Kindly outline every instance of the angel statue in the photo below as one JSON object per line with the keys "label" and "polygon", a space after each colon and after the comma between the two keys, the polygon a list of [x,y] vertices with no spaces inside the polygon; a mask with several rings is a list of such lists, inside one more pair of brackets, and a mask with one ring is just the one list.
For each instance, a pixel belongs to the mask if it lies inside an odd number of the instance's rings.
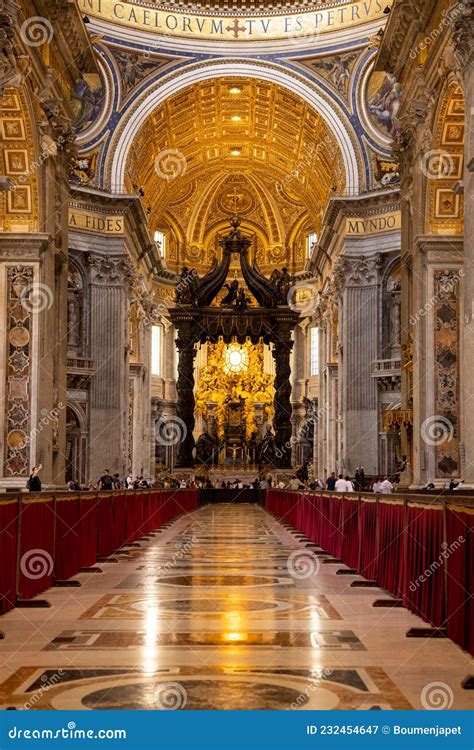
{"label": "angel statue", "polygon": [[225,288],[229,291],[221,301],[221,306],[226,307],[230,307],[235,301],[237,299],[239,287],[239,282],[236,278],[229,284],[224,284],[224,288]]}
{"label": "angel statue", "polygon": [[237,297],[235,304],[236,309],[239,311],[245,311],[248,307],[249,300],[243,289],[239,289]]}

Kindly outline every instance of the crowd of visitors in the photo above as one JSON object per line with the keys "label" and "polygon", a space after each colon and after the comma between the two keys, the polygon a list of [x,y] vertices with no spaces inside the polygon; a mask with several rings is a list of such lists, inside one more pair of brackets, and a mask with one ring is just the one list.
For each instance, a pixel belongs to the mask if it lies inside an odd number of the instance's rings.
{"label": "crowd of visitors", "polygon": [[[372,492],[376,494],[392,494],[396,488],[395,480],[387,476],[366,479],[363,466],[358,468],[353,477],[333,472],[324,480],[310,475],[308,466],[299,468],[295,474],[289,479],[278,478],[276,474],[267,474],[263,473],[251,482],[246,483],[240,479],[212,481],[209,477],[204,479],[182,478],[164,474],[155,479],[143,476],[134,477],[130,472],[124,479],[118,473],[112,474],[108,468],[96,483],[91,482],[85,487],[72,480],[67,483],[68,490],[72,492],[86,491],[93,492],[99,491],[151,489],[242,489],[267,490],[271,488],[308,491],[322,490],[341,493],[362,492]],[[25,488],[31,492],[41,492],[42,488],[40,473],[43,467],[40,465],[33,468]],[[451,491],[463,489],[462,482],[453,481],[443,489]],[[431,483],[424,488],[425,492],[436,490],[435,485]]]}

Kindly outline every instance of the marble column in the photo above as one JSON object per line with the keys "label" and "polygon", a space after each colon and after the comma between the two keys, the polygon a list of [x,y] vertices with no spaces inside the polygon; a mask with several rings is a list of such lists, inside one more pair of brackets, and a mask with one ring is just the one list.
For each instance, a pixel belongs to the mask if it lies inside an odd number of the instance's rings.
{"label": "marble column", "polygon": [[344,258],[342,262],[345,276],[342,303],[343,310],[342,323],[342,360],[340,364],[341,381],[340,385],[343,453],[342,451],[342,470],[352,476],[358,466],[364,466],[366,474],[377,474],[378,433],[377,386],[372,374],[373,363],[378,357],[378,314],[379,256],[366,258]]}
{"label": "marble column", "polygon": [[275,432],[276,454],[276,465],[280,468],[290,468],[292,457],[292,416],[291,395],[292,391],[291,380],[291,355],[293,344],[290,328],[281,325],[278,330],[278,335],[274,342],[273,355],[275,363],[275,402],[275,414],[273,424]]}
{"label": "marble column", "polygon": [[462,464],[462,476],[465,483],[474,486],[474,421],[472,417],[474,402],[474,238],[474,212],[472,208],[474,197],[474,48],[473,40],[474,34],[474,0],[464,0],[462,12],[456,13],[453,19],[453,39],[456,58],[458,66],[457,74],[463,86],[465,101],[465,139],[464,150],[465,154],[464,191],[465,210],[464,217],[464,323],[461,335],[462,344],[461,397],[461,438],[463,459]]}
{"label": "marble column", "polygon": [[92,254],[90,258],[91,282],[90,314],[91,320],[91,357],[95,362],[96,372],[91,385],[90,458],[91,480],[97,481],[106,468],[123,476],[128,470],[128,450],[129,368],[128,360],[129,344],[129,284],[131,271],[128,261],[122,257],[99,256]]}
{"label": "marble column", "polygon": [[177,390],[176,422],[177,454],[176,468],[194,468],[194,462],[193,452],[195,447],[194,431],[195,427],[194,363],[196,355],[194,330],[191,322],[181,322],[176,340],[176,344],[179,354]]}

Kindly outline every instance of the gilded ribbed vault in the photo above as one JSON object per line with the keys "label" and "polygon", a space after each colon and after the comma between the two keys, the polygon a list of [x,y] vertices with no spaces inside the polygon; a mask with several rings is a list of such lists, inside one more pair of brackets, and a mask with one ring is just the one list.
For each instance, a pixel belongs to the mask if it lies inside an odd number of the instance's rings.
{"label": "gilded ribbed vault", "polygon": [[127,167],[127,187],[132,192],[142,188],[149,215],[150,230],[168,230],[171,234],[167,257],[171,270],[186,262],[202,269],[208,266],[218,246],[218,238],[228,230],[228,216],[236,210],[243,218],[242,231],[255,234],[255,251],[263,271],[285,263],[296,271],[304,267],[303,237],[306,231],[319,231],[329,195],[344,189],[344,178],[339,149],[333,136],[322,117],[300,98],[275,84],[256,80],[223,78],[196,84],[168,100],[145,121],[131,151]]}

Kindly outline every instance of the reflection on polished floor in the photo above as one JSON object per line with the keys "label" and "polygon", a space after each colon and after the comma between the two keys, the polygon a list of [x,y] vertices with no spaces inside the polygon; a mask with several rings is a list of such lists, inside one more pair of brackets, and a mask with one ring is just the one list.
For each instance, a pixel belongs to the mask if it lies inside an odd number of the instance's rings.
{"label": "reflection on polished floor", "polygon": [[80,574],[81,588],[53,589],[47,593],[51,609],[16,609],[1,619],[6,638],[0,642],[0,701],[3,708],[34,709],[406,709],[423,707],[427,689],[441,682],[453,692],[453,709],[469,708],[469,692],[462,690],[460,676],[469,675],[470,658],[447,639],[418,640],[405,638],[406,630],[423,623],[403,608],[376,609],[373,601],[389,596],[377,588],[350,588],[354,575],[336,575],[344,567],[316,548],[312,548],[259,507],[247,505],[205,507],[181,519],[117,557],[118,562],[102,564],[103,573]]}

